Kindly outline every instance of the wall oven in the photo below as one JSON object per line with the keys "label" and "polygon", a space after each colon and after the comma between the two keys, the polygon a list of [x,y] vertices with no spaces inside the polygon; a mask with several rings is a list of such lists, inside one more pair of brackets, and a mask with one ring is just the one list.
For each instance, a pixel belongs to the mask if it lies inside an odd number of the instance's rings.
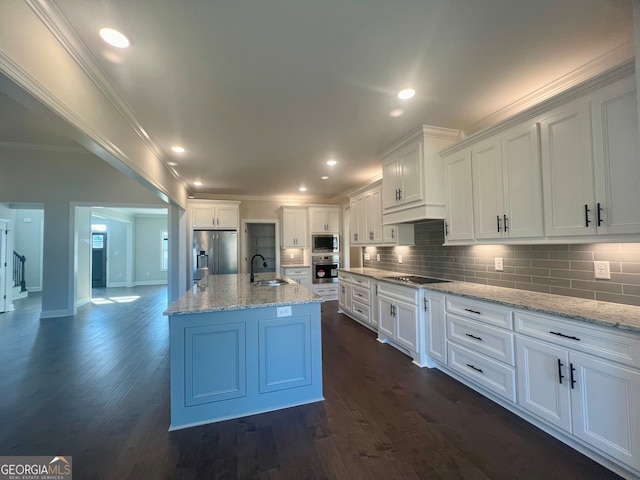
{"label": "wall oven", "polygon": [[339,235],[323,234],[317,235],[312,235],[312,253],[323,254],[339,253]]}
{"label": "wall oven", "polygon": [[313,283],[334,283],[338,282],[338,269],[340,264],[338,255],[330,255],[328,256],[312,256],[312,279]]}

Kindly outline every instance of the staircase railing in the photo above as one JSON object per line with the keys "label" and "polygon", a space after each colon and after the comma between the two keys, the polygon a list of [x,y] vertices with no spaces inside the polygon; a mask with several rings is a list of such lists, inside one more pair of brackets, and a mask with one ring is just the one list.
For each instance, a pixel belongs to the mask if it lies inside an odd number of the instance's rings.
{"label": "staircase railing", "polygon": [[26,257],[13,250],[13,287],[20,287],[21,293],[26,291],[25,273],[25,269]]}

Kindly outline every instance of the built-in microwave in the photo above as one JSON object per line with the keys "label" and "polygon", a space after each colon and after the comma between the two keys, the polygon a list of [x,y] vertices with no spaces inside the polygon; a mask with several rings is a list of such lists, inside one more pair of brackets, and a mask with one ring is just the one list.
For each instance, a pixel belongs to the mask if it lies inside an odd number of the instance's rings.
{"label": "built-in microwave", "polygon": [[339,253],[339,235],[323,234],[317,235],[312,235],[312,253]]}

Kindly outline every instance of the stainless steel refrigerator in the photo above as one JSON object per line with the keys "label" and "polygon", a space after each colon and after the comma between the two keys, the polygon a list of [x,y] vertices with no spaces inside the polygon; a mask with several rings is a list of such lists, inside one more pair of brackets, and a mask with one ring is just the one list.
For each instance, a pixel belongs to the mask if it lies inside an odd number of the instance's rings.
{"label": "stainless steel refrigerator", "polygon": [[192,256],[193,274],[194,281],[201,279],[204,275],[227,274],[234,274],[238,272],[238,235],[236,231],[227,231],[193,230]]}

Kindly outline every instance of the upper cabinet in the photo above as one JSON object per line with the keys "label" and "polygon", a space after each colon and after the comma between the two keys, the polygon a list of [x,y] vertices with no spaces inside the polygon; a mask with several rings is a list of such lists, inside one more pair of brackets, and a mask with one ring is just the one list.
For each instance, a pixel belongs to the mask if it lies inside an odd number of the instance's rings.
{"label": "upper cabinet", "polygon": [[191,227],[195,229],[239,229],[239,201],[215,201],[195,200],[189,202],[189,208],[191,215]]}
{"label": "upper cabinet", "polygon": [[474,225],[475,239],[530,238],[543,238],[542,194],[540,166],[538,124],[532,124],[514,128],[502,135],[496,136],[471,149],[473,189]]}
{"label": "upper cabinet", "polygon": [[307,244],[307,212],[305,207],[287,206],[281,207],[281,248],[306,248]]}
{"label": "upper cabinet", "polygon": [[383,172],[382,195],[383,224],[401,223],[425,219],[444,219],[444,206],[443,167],[439,151],[453,144],[459,137],[460,131],[427,126],[421,126],[380,154]]}
{"label": "upper cabinet", "polygon": [[323,233],[340,234],[340,220],[341,208],[338,206],[322,206],[318,205],[314,206],[308,205],[307,208],[309,216],[310,234],[321,234]]}
{"label": "upper cabinet", "polygon": [[541,121],[542,157],[546,235],[550,237],[564,236],[575,237],[603,235],[620,235],[640,233],[640,191],[637,186],[640,175],[640,140],[634,78],[628,77],[553,111]]}
{"label": "upper cabinet", "polygon": [[494,243],[556,243],[562,236],[562,242],[632,241],[640,231],[640,190],[637,185],[640,174],[640,138],[633,65],[626,65],[561,94],[501,124],[481,132],[442,152],[446,201],[445,244]]}

